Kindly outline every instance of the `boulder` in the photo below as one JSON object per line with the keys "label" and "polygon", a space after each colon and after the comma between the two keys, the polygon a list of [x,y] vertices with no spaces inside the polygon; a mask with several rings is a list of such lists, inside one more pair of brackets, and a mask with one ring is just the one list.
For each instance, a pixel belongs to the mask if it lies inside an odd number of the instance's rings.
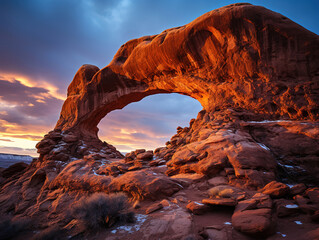
{"label": "boulder", "polygon": [[273,198],[279,198],[287,196],[289,193],[290,189],[286,184],[274,181],[273,181],[269,183],[262,189],[261,190],[262,193],[270,195]]}
{"label": "boulder", "polygon": [[276,212],[278,217],[287,217],[299,214],[300,213],[300,209],[299,207],[294,201],[282,199],[279,199],[275,201],[276,208]]}
{"label": "boulder", "polygon": [[175,182],[171,180],[167,176],[163,175],[154,175],[152,171],[144,169],[146,170],[140,170],[126,173],[113,179],[108,188],[110,192],[114,192],[123,191],[128,193],[132,196],[137,199],[145,199],[143,198],[155,200],[164,197],[170,196],[181,189],[182,189],[182,186]]}
{"label": "boulder", "polygon": [[12,175],[21,174],[29,165],[23,162],[19,162],[14,164],[13,164],[7,168],[2,171],[1,173],[2,177],[7,178],[14,176]]}
{"label": "boulder", "polygon": [[[181,208],[176,208],[173,213],[170,211],[161,213],[155,212],[149,215],[151,218],[153,214],[155,216],[143,223],[143,225],[139,231],[141,239],[153,239],[172,240],[187,239],[192,230],[192,219],[190,214]],[[131,234],[126,237],[131,239],[132,235]]]}
{"label": "boulder", "polygon": [[207,213],[207,212],[209,208],[205,204],[194,201],[192,201],[188,204],[187,204],[186,208],[191,212],[196,215],[202,215],[206,213]]}
{"label": "boulder", "polygon": [[271,215],[272,210],[267,208],[262,208],[260,209],[255,209],[251,210],[239,211],[235,212],[232,217],[232,224],[235,229],[244,233],[256,236],[264,236],[272,234],[274,230],[274,226],[272,220],[272,213]]}
{"label": "boulder", "polygon": [[299,195],[303,193],[304,193],[307,188],[305,184],[303,183],[298,184],[294,185],[291,189],[290,187],[290,193],[292,196]]}
{"label": "boulder", "polygon": [[148,214],[152,213],[159,210],[163,208],[163,205],[160,203],[155,203],[153,204],[146,209],[145,213]]}
{"label": "boulder", "polygon": [[147,152],[140,153],[136,155],[136,158],[139,159],[146,161],[151,160],[153,157],[153,151],[145,151]]}
{"label": "boulder", "polygon": [[236,207],[234,212],[232,216],[232,224],[235,229],[243,233],[251,235],[255,237],[264,237],[273,233],[275,229],[275,222],[272,213],[272,201],[268,196],[263,194],[257,193],[250,199],[240,201]]}
{"label": "boulder", "polygon": [[319,188],[311,188],[307,190],[306,193],[312,203],[319,204]]}

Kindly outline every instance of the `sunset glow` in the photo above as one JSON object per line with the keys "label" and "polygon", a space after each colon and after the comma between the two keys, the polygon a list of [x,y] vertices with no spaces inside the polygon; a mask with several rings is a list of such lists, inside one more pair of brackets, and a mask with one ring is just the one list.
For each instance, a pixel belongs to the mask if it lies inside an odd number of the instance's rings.
{"label": "sunset glow", "polygon": [[[115,1],[73,1],[67,2],[59,1],[40,4],[36,1],[23,1],[19,4],[15,4],[11,1],[1,2],[0,15],[1,23],[0,60],[0,152],[22,154],[27,153],[36,156],[35,144],[49,131],[53,129],[59,116],[63,102],[66,98],[67,88],[78,68],[83,64],[94,64],[101,68],[105,67],[111,61],[118,48],[128,40],[143,36],[156,34],[172,27],[181,26],[193,20],[204,13],[216,8],[239,1],[200,1],[195,4],[190,1],[174,1],[171,7],[167,7],[168,2],[150,3],[146,1],[140,1],[134,2],[129,0]],[[152,96],[143,100],[136,105],[128,106],[119,112],[111,112],[99,125],[99,137],[104,140],[114,145],[121,151],[126,152],[138,148],[152,149],[163,145],[176,131],[177,125],[187,126],[190,119],[195,117],[201,106],[196,100],[176,94],[169,96]],[[311,1],[308,5],[299,2],[283,1],[256,1],[250,3],[260,4],[285,15],[315,33],[319,32],[317,21],[317,1]],[[296,14],[296,9],[304,14]],[[154,107],[161,103],[162,107]]]}

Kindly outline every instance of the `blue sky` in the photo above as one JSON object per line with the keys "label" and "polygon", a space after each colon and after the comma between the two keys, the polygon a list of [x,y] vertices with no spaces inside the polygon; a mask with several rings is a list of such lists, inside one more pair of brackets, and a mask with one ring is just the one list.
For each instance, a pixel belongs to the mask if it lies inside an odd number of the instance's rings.
{"label": "blue sky", "polygon": [[[0,7],[0,116],[0,152],[8,152],[35,155],[34,145],[47,132],[53,128],[58,118],[63,101],[66,96],[66,90],[78,68],[83,64],[92,64],[102,68],[109,63],[120,46],[127,41],[131,39],[159,33],[166,29],[186,24],[208,11],[233,3],[247,1],[199,0],[194,1],[186,0],[152,1],[140,0],[0,0]],[[115,111],[106,116],[99,125],[101,138],[115,145],[122,151],[128,151],[135,148],[152,148],[163,145],[175,131],[177,125],[186,126],[191,118],[196,116],[201,107],[199,103],[189,97],[174,94],[149,96],[138,103],[131,104],[122,110]],[[282,14],[317,34],[319,33],[318,17],[319,1],[315,0],[296,1],[292,0],[256,0],[249,3],[263,6]]]}

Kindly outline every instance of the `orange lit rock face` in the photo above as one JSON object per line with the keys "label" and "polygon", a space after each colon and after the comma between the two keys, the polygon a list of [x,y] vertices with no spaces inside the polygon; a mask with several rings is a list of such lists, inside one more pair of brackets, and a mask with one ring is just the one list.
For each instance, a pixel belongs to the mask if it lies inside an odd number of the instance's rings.
{"label": "orange lit rock face", "polygon": [[314,120],[318,118],[319,69],[318,65],[319,47],[319,37],[279,14],[261,7],[245,4],[238,4],[225,7],[207,13],[185,26],[166,30],[160,34],[132,40],[126,43],[119,49],[112,62],[106,67],[100,70],[96,67],[89,65],[85,65],[80,68],[68,90],[68,97],[64,105],[56,128],[63,130],[72,129],[80,130],[83,136],[96,136],[98,123],[107,113],[113,110],[122,108],[132,102],[140,100],[146,96],[158,93],[181,93],[197,99],[206,111],[212,111],[217,108],[222,109],[229,107],[245,109],[253,113],[273,118],[310,119]]}

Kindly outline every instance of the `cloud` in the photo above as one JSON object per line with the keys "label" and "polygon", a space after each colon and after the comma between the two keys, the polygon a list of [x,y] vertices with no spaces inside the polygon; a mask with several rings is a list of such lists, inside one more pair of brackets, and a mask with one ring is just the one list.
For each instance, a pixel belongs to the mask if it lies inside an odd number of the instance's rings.
{"label": "cloud", "polygon": [[50,90],[42,87],[31,87],[27,86],[20,81],[12,77],[8,79],[0,76],[0,126],[1,148],[0,152],[3,151],[11,153],[30,154],[36,155],[35,144],[43,138],[43,135],[53,128],[58,118],[58,114],[61,108],[63,101],[50,94]]}
{"label": "cloud", "polygon": [[0,115],[1,119],[9,123],[13,123],[21,125],[36,124],[44,125],[49,126],[53,125],[57,119],[58,113],[62,105],[63,101],[55,97],[50,94],[48,89],[37,87],[29,87],[23,84],[19,81],[15,79],[5,79],[2,77],[0,77]]}
{"label": "cloud", "polygon": [[12,140],[8,139],[0,139],[0,141],[10,142],[14,142]]}
{"label": "cloud", "polygon": [[11,147],[1,146],[0,144],[0,153],[14,154],[29,155],[35,157],[39,156],[38,155],[36,152],[36,149],[32,149],[17,147]]}
{"label": "cloud", "polygon": [[176,131],[177,126],[188,126],[191,118],[196,118],[197,113],[201,110],[201,106],[199,102],[187,96],[176,94],[159,94],[144,98],[139,102],[130,104],[121,110],[117,110],[110,113],[102,120],[98,126],[100,128],[99,137],[104,140],[116,146],[119,150],[124,151],[126,146],[134,149],[141,148],[153,149],[164,145]]}

